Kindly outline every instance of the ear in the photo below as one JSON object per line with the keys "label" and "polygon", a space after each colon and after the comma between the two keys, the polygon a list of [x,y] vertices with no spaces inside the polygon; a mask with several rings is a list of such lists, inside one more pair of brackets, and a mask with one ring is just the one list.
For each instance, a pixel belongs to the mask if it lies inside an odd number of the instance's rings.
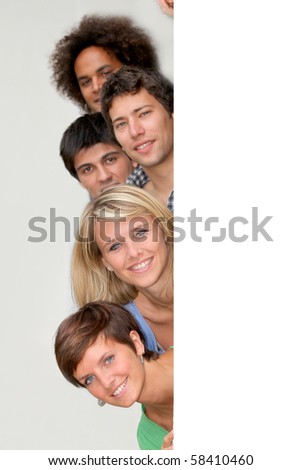
{"label": "ear", "polygon": [[102,257],[103,264],[105,268],[112,272],[113,272],[113,270],[111,266],[105,262],[103,258]]}
{"label": "ear", "polygon": [[130,333],[130,337],[135,347],[137,355],[140,356],[144,354],[145,350],[144,345],[141,340],[139,335],[136,330],[132,330]]}

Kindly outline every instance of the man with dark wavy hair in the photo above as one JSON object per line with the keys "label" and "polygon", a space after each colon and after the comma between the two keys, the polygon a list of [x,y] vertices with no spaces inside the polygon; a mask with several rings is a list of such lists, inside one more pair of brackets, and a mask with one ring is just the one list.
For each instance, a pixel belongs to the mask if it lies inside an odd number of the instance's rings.
{"label": "man with dark wavy hair", "polygon": [[173,211],[173,84],[157,71],[149,71],[138,67],[124,66],[119,70],[110,76],[102,88],[101,97],[102,113],[111,131],[125,152],[134,162],[139,163],[150,179],[142,188],[148,191]]}
{"label": "man with dark wavy hair", "polygon": [[150,37],[145,33],[143,29],[134,25],[131,19],[126,17],[110,16],[87,15],[82,18],[78,26],[74,26],[71,31],[58,41],[50,58],[50,66],[52,70],[52,81],[58,92],[71,100],[84,111],[89,113],[100,112],[100,91],[107,78],[112,72],[116,72],[122,65],[133,65],[148,69],[158,69],[158,58]]}

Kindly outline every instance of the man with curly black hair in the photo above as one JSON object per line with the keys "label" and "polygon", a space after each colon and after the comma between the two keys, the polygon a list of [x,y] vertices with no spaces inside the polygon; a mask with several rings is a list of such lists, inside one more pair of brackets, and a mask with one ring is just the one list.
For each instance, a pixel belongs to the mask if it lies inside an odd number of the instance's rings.
{"label": "man with curly black hair", "polygon": [[133,65],[148,69],[158,69],[158,58],[151,39],[141,28],[134,25],[131,19],[126,17],[110,16],[87,15],[82,18],[78,26],[73,27],[70,32],[58,41],[50,58],[50,66],[52,70],[52,81],[59,93],[69,98],[85,112],[92,113],[101,111],[100,100],[100,91],[107,78],[112,72],[116,72],[122,65]]}

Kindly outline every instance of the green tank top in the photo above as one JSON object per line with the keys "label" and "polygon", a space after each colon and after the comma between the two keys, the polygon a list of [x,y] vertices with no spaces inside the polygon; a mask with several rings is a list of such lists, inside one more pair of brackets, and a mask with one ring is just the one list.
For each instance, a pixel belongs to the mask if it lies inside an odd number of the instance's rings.
{"label": "green tank top", "polygon": [[[152,421],[146,416],[145,411],[145,407],[146,406],[142,405],[142,413],[140,421],[138,426],[137,433],[137,438],[140,450],[160,450],[162,446],[164,438],[169,432],[163,428]],[[168,349],[173,349],[174,347],[172,346]]]}
{"label": "green tank top", "polygon": [[152,421],[147,417],[145,413],[145,408],[142,404],[142,413],[140,421],[138,426],[137,433],[137,438],[140,450],[160,450],[163,443],[163,439],[169,432],[163,428]]}

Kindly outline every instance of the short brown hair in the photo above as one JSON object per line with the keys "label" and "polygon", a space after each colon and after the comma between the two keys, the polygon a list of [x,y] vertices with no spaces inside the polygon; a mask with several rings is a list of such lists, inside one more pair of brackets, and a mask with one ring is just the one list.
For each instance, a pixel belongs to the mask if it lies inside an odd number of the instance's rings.
{"label": "short brown hair", "polygon": [[111,133],[113,133],[113,129],[109,114],[109,111],[115,98],[119,96],[138,93],[142,89],[144,89],[158,101],[165,109],[169,115],[172,115],[174,108],[173,84],[165,77],[157,71],[151,70],[146,70],[135,66],[123,66],[115,73],[108,77],[101,90],[101,111]]}
{"label": "short brown hair", "polygon": [[[73,375],[78,365],[82,359],[86,351],[97,339],[100,333],[107,339],[112,339],[119,343],[127,345],[136,352],[135,347],[129,335],[132,330],[136,330],[145,346],[145,339],[136,321],[126,309],[121,306],[111,302],[98,301],[88,303],[65,319],[58,328],[55,339],[55,352],[57,363],[62,373],[67,380],[77,387],[84,387],[84,385],[77,381]],[[147,359],[159,357],[156,353],[145,349],[144,357]]]}
{"label": "short brown hair", "polygon": [[74,178],[79,179],[74,165],[74,161],[77,154],[84,149],[88,149],[100,143],[112,145],[119,147],[121,149],[120,145],[109,130],[101,113],[96,113],[92,114],[84,114],[71,123],[64,132],[60,144],[60,154],[63,160],[65,167]]}

